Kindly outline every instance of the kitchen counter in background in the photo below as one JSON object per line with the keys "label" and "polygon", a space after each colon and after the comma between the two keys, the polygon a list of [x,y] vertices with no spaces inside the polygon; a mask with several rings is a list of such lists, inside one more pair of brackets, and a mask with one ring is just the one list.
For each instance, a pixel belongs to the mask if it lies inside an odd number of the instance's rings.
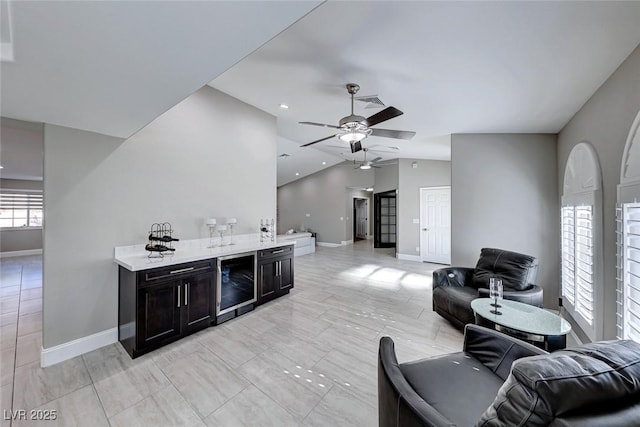
{"label": "kitchen counter in background", "polygon": [[286,242],[295,242],[294,252],[294,256],[298,256],[316,252],[315,247],[316,246],[315,237],[309,232],[298,232],[296,233],[286,234],[277,236],[278,241],[284,244]]}
{"label": "kitchen counter in background", "polygon": [[[148,258],[149,252],[145,250],[146,243],[138,245],[116,247],[114,251],[114,262],[130,271],[137,271],[208,259],[217,258],[223,256],[255,251],[286,245],[296,245],[296,239],[284,238],[293,235],[279,236],[273,241],[260,242],[260,233],[233,236],[234,244],[220,247],[208,248],[211,243],[209,238],[177,241],[173,246],[176,250],[172,255],[165,254],[163,258]],[[300,238],[304,234],[310,239],[311,233],[296,233]],[[218,242],[220,238],[216,238],[213,242]]]}

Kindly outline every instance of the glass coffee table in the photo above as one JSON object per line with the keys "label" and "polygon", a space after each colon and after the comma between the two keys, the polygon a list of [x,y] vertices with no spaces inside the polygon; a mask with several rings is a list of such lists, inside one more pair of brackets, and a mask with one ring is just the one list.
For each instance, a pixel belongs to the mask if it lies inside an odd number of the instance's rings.
{"label": "glass coffee table", "polygon": [[501,299],[497,301],[501,307],[497,310],[503,314],[490,313],[495,309],[491,304],[494,299],[486,298],[477,298],[470,303],[475,314],[476,324],[494,329],[517,338],[527,341],[550,352],[561,349],[566,348],[566,335],[571,331],[571,325],[564,319],[546,310],[530,305],[514,301]]}

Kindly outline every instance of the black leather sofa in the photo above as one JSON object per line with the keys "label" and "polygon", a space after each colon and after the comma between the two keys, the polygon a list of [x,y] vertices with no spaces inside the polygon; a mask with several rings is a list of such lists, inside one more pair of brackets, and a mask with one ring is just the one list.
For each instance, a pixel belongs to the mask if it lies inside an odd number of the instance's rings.
{"label": "black leather sofa", "polygon": [[612,341],[589,344],[548,354],[543,350],[498,332],[475,325],[468,325],[465,329],[463,352],[398,364],[392,339],[384,336],[380,341],[378,368],[379,427],[452,426],[502,427],[520,426],[589,427],[640,426],[640,345],[631,341]]}
{"label": "black leather sofa", "polygon": [[462,330],[466,324],[474,323],[474,314],[470,304],[473,299],[489,296],[489,278],[494,277],[502,279],[504,289],[503,298],[518,301],[539,307],[543,307],[543,289],[535,284],[538,270],[538,261],[535,257],[505,250],[490,248],[482,248],[479,259],[475,268],[457,267],[451,267],[435,270],[433,274],[433,293],[432,302],[433,310]]}

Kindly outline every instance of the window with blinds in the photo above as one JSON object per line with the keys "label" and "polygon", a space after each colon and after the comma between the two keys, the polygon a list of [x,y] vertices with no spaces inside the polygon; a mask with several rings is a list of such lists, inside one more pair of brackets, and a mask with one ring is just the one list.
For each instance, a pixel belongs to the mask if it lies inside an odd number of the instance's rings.
{"label": "window with blinds", "polygon": [[561,247],[562,251],[562,288],[563,304],[574,318],[580,317],[588,326],[593,326],[594,318],[594,271],[593,207],[589,205],[582,205],[578,206],[564,206],[561,211],[562,221]]}
{"label": "window with blinds", "polygon": [[622,222],[623,234],[622,236],[623,240],[622,250],[623,282],[622,291],[623,295],[622,312],[622,330],[623,338],[640,342],[640,203],[623,204]]}
{"label": "window with blinds", "polygon": [[42,192],[12,192],[4,191],[0,193],[0,228],[12,228],[41,227],[43,218],[43,196]]}
{"label": "window with blinds", "polygon": [[574,210],[574,206],[567,206],[562,208],[561,213],[562,219],[562,246],[562,260],[561,264],[562,268],[562,295],[571,305],[575,304],[575,233]]}

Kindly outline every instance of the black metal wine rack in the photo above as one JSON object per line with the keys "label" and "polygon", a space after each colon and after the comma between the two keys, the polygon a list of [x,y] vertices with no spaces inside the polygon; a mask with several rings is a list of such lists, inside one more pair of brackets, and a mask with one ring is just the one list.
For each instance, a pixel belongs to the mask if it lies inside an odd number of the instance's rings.
{"label": "black metal wine rack", "polygon": [[173,243],[180,240],[172,236],[173,230],[171,224],[167,222],[163,223],[153,223],[149,232],[148,241],[145,248],[149,253],[148,258],[161,258],[165,255],[173,255],[176,249],[173,247]]}

